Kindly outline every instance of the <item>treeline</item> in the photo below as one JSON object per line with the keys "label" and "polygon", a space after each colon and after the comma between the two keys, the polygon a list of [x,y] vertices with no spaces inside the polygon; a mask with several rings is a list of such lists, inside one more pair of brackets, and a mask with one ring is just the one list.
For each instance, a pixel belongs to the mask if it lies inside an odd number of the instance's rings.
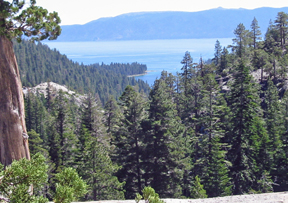
{"label": "treeline", "polygon": [[108,100],[110,94],[118,98],[124,90],[127,85],[139,86],[139,91],[143,91],[148,94],[150,86],[141,80],[137,80],[132,77],[128,79],[127,75],[140,74],[144,73],[147,69],[146,65],[135,63],[130,64],[112,63],[110,65],[100,64],[85,65],[74,62],[68,59],[67,56],[60,54],[56,49],[52,50],[46,45],[41,44],[40,42],[36,44],[25,40],[20,43],[14,42],[14,49],[20,71],[21,78],[23,86],[32,87],[44,82],[51,81],[59,84],[68,86],[71,89],[83,94],[90,92],[94,94],[98,94],[103,104]]}
{"label": "treeline", "polygon": [[79,173],[91,187],[85,200],[114,199],[119,198],[134,199],[137,192],[140,193],[144,186],[151,186],[163,198],[200,198],[242,194],[287,191],[288,187],[288,100],[286,78],[287,80],[288,14],[279,12],[274,22],[271,21],[264,40],[260,39],[261,34],[255,18],[252,22],[251,29],[247,29],[240,23],[235,30],[235,37],[231,46],[222,48],[218,40],[215,46],[215,56],[210,64],[205,64],[201,58],[199,63],[194,63],[190,53],[186,52],[182,61],[183,66],[180,73],[175,76],[163,71],[160,78],[154,84],[148,97],[138,92],[131,86],[127,86],[117,102],[111,96],[103,110],[90,94],[80,108],[70,102],[65,102],[65,96],[61,92],[52,100],[47,88],[47,97],[30,94],[26,99],[26,120],[30,138],[31,153],[42,150],[51,161],[51,174],[65,166],[71,166],[77,169]]}

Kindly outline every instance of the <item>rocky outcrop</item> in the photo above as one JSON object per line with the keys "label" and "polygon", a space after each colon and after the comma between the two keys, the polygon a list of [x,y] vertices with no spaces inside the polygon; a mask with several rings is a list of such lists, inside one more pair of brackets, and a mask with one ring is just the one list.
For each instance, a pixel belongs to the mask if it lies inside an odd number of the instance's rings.
{"label": "rocky outcrop", "polygon": [[23,87],[23,91],[24,95],[28,94],[30,92],[36,94],[43,94],[46,99],[47,95],[47,89],[49,86],[50,92],[52,97],[55,97],[59,91],[63,91],[69,99],[69,98],[73,97],[74,100],[77,105],[80,106],[83,102],[83,101],[86,97],[85,95],[77,94],[76,92],[69,90],[66,86],[62,85],[52,82],[45,82],[33,87]]}
{"label": "rocky outcrop", "polygon": [[[213,198],[199,199],[163,199],[165,203],[288,203],[288,192],[281,192],[277,193],[268,193],[258,194],[242,195],[238,195],[222,197]],[[108,200],[104,201],[95,201],[85,202],[88,203],[136,203],[135,200]],[[140,201],[140,203],[145,203],[144,201]]]}

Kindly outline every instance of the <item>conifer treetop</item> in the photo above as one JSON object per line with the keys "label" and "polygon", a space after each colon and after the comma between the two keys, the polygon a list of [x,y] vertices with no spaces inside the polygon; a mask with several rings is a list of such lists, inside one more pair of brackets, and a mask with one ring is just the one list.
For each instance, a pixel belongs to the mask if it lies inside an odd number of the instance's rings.
{"label": "conifer treetop", "polygon": [[46,39],[52,40],[57,38],[61,33],[61,29],[59,25],[61,22],[57,12],[50,13],[45,9],[35,5],[37,0],[13,0],[12,2],[0,0],[0,36],[4,36],[11,40],[15,37],[19,43],[23,35],[29,38],[33,41],[40,41]]}

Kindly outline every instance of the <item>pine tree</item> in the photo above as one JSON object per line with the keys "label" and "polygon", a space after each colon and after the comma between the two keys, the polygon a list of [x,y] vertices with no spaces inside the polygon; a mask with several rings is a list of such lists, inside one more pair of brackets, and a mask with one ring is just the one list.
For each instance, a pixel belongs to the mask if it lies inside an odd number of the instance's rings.
{"label": "pine tree", "polygon": [[216,83],[214,74],[208,74],[204,77],[205,83],[205,104],[206,108],[202,110],[201,116],[200,123],[202,130],[199,137],[196,141],[198,144],[198,152],[195,152],[196,156],[193,171],[202,179],[204,187],[209,197],[223,196],[231,194],[231,188],[230,179],[228,176],[228,170],[229,162],[225,159],[226,155],[226,151],[223,149],[228,146],[221,142],[224,135],[224,129],[222,129],[223,124],[225,126],[223,117],[227,112],[227,108],[225,100],[219,92],[218,84]]}
{"label": "pine tree", "polygon": [[201,77],[201,73],[195,71],[192,78],[190,79],[189,88],[187,92],[187,94],[182,96],[183,99],[181,103],[183,111],[181,115],[181,118],[186,128],[186,134],[190,137],[195,136],[199,136],[199,134],[201,130],[200,120],[200,116],[202,111],[202,108],[205,108],[204,95],[204,86],[203,82],[204,82],[203,78]]}
{"label": "pine tree", "polygon": [[257,87],[249,73],[249,69],[241,61],[236,73],[234,82],[231,87],[231,92],[229,98],[230,107],[233,114],[231,121],[232,125],[229,137],[228,139],[226,138],[231,146],[231,148],[228,153],[229,161],[231,161],[232,165],[230,172],[234,185],[233,194],[242,194],[247,192],[251,189],[257,190],[257,175],[258,167],[257,162],[259,154],[259,149],[262,143],[261,142],[262,137],[268,136],[263,126],[264,124],[261,119],[261,112],[259,102],[259,97],[257,93]]}
{"label": "pine tree", "polygon": [[60,90],[53,103],[53,110],[52,114],[54,118],[51,124],[51,130],[50,139],[50,146],[49,153],[51,157],[51,161],[55,163],[56,170],[61,170],[64,166],[67,167],[72,166],[74,161],[77,139],[73,131],[73,125],[69,122],[70,116],[70,111],[67,98],[65,98],[64,92]]}
{"label": "pine tree", "polygon": [[267,83],[268,87],[266,91],[265,92],[265,99],[264,101],[266,105],[265,107],[264,116],[266,123],[267,132],[269,137],[269,150],[272,157],[270,158],[272,158],[268,164],[272,169],[272,165],[274,164],[272,160],[277,160],[276,156],[279,152],[277,151],[280,149],[281,143],[280,139],[280,135],[282,131],[280,112],[281,109],[279,101],[279,94],[277,88],[274,84],[270,78],[269,78]]}
{"label": "pine tree", "polygon": [[105,120],[105,124],[107,128],[107,132],[112,134],[112,135],[116,133],[118,130],[121,124],[120,125],[121,114],[120,109],[116,101],[112,95],[105,105],[104,110],[105,110],[104,114],[106,118]]}
{"label": "pine tree", "polygon": [[219,40],[217,40],[215,46],[214,58],[211,60],[213,60],[215,65],[218,66],[220,65],[221,60],[222,48],[220,44]]}
{"label": "pine tree", "polygon": [[183,84],[184,93],[185,97],[187,95],[188,87],[189,82],[191,77],[192,77],[193,71],[192,69],[194,64],[193,63],[193,59],[188,51],[186,51],[182,61],[181,60],[181,64],[183,64],[183,67],[180,69],[184,72],[181,73]]}
{"label": "pine tree", "polygon": [[263,82],[264,72],[264,71],[270,73],[270,72],[272,69],[272,65],[269,60],[269,58],[270,58],[268,53],[261,49],[257,49],[255,50],[254,51],[254,55],[252,61],[253,67],[254,65],[254,70],[261,69],[261,76],[260,80],[261,84]]}
{"label": "pine tree", "polygon": [[261,36],[261,31],[259,26],[258,23],[257,18],[256,20],[255,16],[251,24],[251,37],[253,41],[253,46],[255,50],[257,47],[257,40],[261,40],[262,39]]}
{"label": "pine tree", "polygon": [[197,175],[195,178],[194,184],[193,182],[192,190],[191,194],[192,198],[196,199],[200,199],[207,198],[206,192],[204,188],[203,187],[203,186],[200,181],[200,179]]}
{"label": "pine tree", "polygon": [[123,187],[126,182],[120,183],[117,178],[114,174],[121,168],[114,163],[112,163],[109,152],[104,144],[97,139],[97,137],[92,136],[86,127],[81,129],[82,133],[82,138],[86,137],[85,138],[83,149],[81,152],[81,161],[78,162],[79,166],[79,172],[87,183],[89,187],[85,200],[99,200],[120,199],[124,199]]}
{"label": "pine tree", "polygon": [[270,24],[265,35],[264,48],[264,49],[269,55],[269,62],[271,65],[272,66],[268,68],[268,70],[270,77],[274,76],[273,81],[276,82],[277,80],[277,75],[278,77],[276,66],[281,57],[283,53],[283,47],[282,47],[280,42],[279,41],[280,36],[279,35],[279,29],[278,31],[277,26],[272,23],[272,21],[270,21]]}
{"label": "pine tree", "polygon": [[223,71],[228,68],[228,64],[229,60],[228,57],[229,57],[228,53],[229,54],[227,49],[226,48],[225,46],[222,51],[221,56],[220,65],[217,71],[221,76],[224,76]]}
{"label": "pine tree", "polygon": [[88,184],[89,188],[88,192],[86,196],[86,200],[92,199],[93,200],[101,200],[114,198],[115,199],[123,199],[123,183],[120,183],[117,178],[114,174],[120,169],[116,164],[112,163],[110,156],[110,138],[107,132],[107,130],[104,124],[104,116],[101,109],[93,97],[89,94],[82,106],[83,110],[82,121],[82,126],[80,131],[79,144],[80,151],[78,157],[78,169],[79,173]]}
{"label": "pine tree", "polygon": [[277,17],[275,21],[275,25],[278,30],[279,35],[280,39],[280,43],[282,48],[283,49],[286,42],[285,40],[286,40],[287,31],[288,27],[288,14],[287,14],[283,12],[279,12],[277,15]]}
{"label": "pine tree", "polygon": [[132,86],[127,86],[124,91],[119,100],[123,114],[121,118],[121,123],[118,132],[114,134],[112,142],[115,146],[115,155],[113,158],[113,160],[123,167],[118,171],[117,176],[121,182],[127,182],[124,188],[126,192],[125,194],[125,198],[134,198],[135,193],[139,193],[144,185],[143,178],[142,162],[143,148],[143,131],[141,123],[147,117],[146,108],[146,102],[143,98],[141,94],[135,91]]}
{"label": "pine tree", "polygon": [[283,128],[281,133],[280,134],[281,145],[277,150],[277,160],[272,160],[275,165],[275,172],[273,172],[273,174],[276,184],[273,185],[274,190],[275,192],[288,190],[288,176],[287,172],[288,162],[288,96],[287,91],[286,91],[283,96],[280,104],[281,104],[280,110],[281,125]]}
{"label": "pine tree", "polygon": [[25,97],[25,119],[28,131],[34,130],[35,132],[39,134],[41,139],[47,144],[47,136],[45,123],[49,116],[48,115],[43,103],[40,99],[40,95],[37,91],[35,96],[32,92],[28,92],[28,93]]}
{"label": "pine tree", "polygon": [[39,152],[40,153],[47,156],[47,152],[44,147],[43,144],[43,140],[41,139],[39,134],[37,133],[32,129],[32,130],[28,132],[29,138],[29,146],[31,155],[34,155]]}
{"label": "pine tree", "polygon": [[233,39],[234,46],[232,46],[232,50],[235,51],[236,55],[241,58],[246,56],[247,54],[247,47],[250,43],[251,38],[250,38],[249,34],[250,36],[248,29],[247,31],[245,27],[241,22],[234,31],[235,37],[237,37]]}
{"label": "pine tree", "polygon": [[160,79],[155,81],[154,85],[150,93],[150,98],[149,117],[145,127],[145,143],[147,143],[144,154],[146,166],[145,171],[145,182],[147,185],[151,185],[160,196],[165,197],[176,197],[181,195],[181,180],[183,176],[185,153],[186,153],[183,135],[184,131],[184,127],[180,124],[180,120],[177,116],[176,106],[171,99],[166,82]]}

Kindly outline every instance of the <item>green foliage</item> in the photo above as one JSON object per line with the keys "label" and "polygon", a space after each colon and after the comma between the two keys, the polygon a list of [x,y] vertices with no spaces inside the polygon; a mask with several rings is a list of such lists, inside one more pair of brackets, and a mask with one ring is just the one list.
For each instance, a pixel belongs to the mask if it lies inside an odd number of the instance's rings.
{"label": "green foliage", "polygon": [[251,36],[254,49],[258,48],[257,47],[257,43],[258,45],[257,41],[262,39],[261,36],[261,34],[260,27],[259,27],[257,19],[256,20],[255,16],[251,24]]}
{"label": "green foliage", "polygon": [[140,201],[143,197],[138,193],[136,193],[136,195],[135,199],[136,203],[139,203]]}
{"label": "green foliage", "polygon": [[286,191],[288,188],[288,181],[287,183],[288,177],[287,169],[288,163],[288,96],[288,92],[286,91],[283,96],[281,100],[280,107],[281,111],[279,112],[280,120],[282,121],[280,125],[281,127],[282,125],[283,129],[280,134],[281,145],[277,148],[277,154],[272,153],[276,156],[276,160],[274,160],[275,168],[271,175],[273,175],[272,180],[277,177],[277,182],[276,180],[277,185],[273,184],[273,190],[278,192],[279,191]]}
{"label": "green foliage", "polygon": [[25,120],[28,133],[29,132],[33,130],[37,133],[44,142],[47,141],[47,136],[46,129],[47,125],[45,122],[48,116],[47,110],[45,109],[45,105],[41,99],[41,95],[37,92],[36,91],[36,95],[30,92],[25,95],[24,100],[25,98]]}
{"label": "green foliage", "polygon": [[142,196],[138,193],[137,192],[136,197],[135,199],[136,203],[140,203],[138,202],[144,197],[145,203],[164,203],[164,201],[160,199],[158,193],[156,193],[154,189],[151,187],[144,187],[144,189],[142,191],[143,197]]}
{"label": "green foliage", "polygon": [[108,151],[105,146],[89,133],[88,129],[84,129],[87,139],[84,144],[85,146],[82,152],[82,159],[79,164],[79,172],[87,183],[89,187],[88,192],[85,198],[87,200],[91,199],[95,200],[120,199],[124,199],[123,187],[126,182],[120,183],[117,177],[113,175],[121,168],[112,162],[110,157]]}
{"label": "green foliage", "polygon": [[282,47],[283,49],[285,44],[287,32],[288,20],[288,14],[287,14],[283,12],[279,12],[276,18],[275,23],[276,28],[278,28],[279,40]]}
{"label": "green foliage", "polygon": [[218,68],[218,72],[219,72],[221,76],[226,76],[227,72],[226,73],[229,63],[229,59],[230,57],[228,53],[228,50],[224,47],[222,51],[221,56],[220,66]]}
{"label": "green foliage", "polygon": [[43,140],[41,139],[39,134],[37,133],[32,129],[32,130],[28,132],[29,140],[29,144],[30,154],[34,155],[39,152],[39,153],[43,154],[47,153],[46,149],[44,149],[43,144]]}
{"label": "green foliage", "polygon": [[183,136],[184,132],[184,126],[180,123],[180,119],[177,115],[176,106],[172,101],[167,84],[162,78],[155,81],[154,85],[150,93],[150,100],[149,115],[145,131],[146,136],[145,137],[146,144],[144,157],[145,163],[147,163],[145,178],[145,182],[149,182],[151,186],[162,196],[166,198],[169,197],[177,197],[181,192],[181,185],[180,181],[183,174],[184,162],[186,149],[184,143],[185,140]]}
{"label": "green foliage", "polygon": [[145,145],[143,142],[144,140],[144,135],[142,127],[142,123],[147,117],[146,106],[146,102],[142,95],[136,91],[132,86],[127,86],[124,91],[120,98],[120,106],[122,113],[121,120],[121,124],[118,129],[118,131],[114,134],[112,142],[115,147],[115,151],[113,154],[113,160],[115,160],[117,164],[121,165],[122,167],[117,174],[118,177],[121,182],[126,182],[124,189],[126,190],[125,197],[126,199],[133,198],[136,192],[140,192],[142,187],[144,184],[142,167],[143,157],[143,152]]}
{"label": "green foliage", "polygon": [[266,107],[264,113],[264,117],[266,121],[267,131],[269,137],[270,153],[274,154],[273,159],[277,158],[274,155],[277,154],[280,146],[280,134],[283,128],[282,126],[281,128],[281,121],[280,112],[281,108],[280,105],[278,92],[277,88],[273,83],[270,78],[269,78],[267,82],[268,87],[265,93],[265,101]]}
{"label": "green foliage", "polygon": [[112,134],[116,133],[119,129],[121,125],[121,120],[120,122],[121,116],[120,108],[118,105],[116,101],[112,95],[111,97],[107,102],[105,105],[104,110],[105,110],[104,114],[106,118],[105,123],[106,128],[107,126],[107,132]]}
{"label": "green foliage", "polygon": [[42,186],[47,180],[47,170],[48,166],[45,163],[45,159],[43,155],[37,153],[29,160],[23,158],[18,161],[14,161],[10,166],[7,166],[3,171],[3,166],[1,166],[1,170],[0,175],[1,179],[0,190],[0,194],[10,200],[10,202],[14,203],[27,202],[36,203],[49,202],[46,198],[42,197],[38,197],[31,194],[31,186],[33,185],[34,188],[38,188]]}
{"label": "green foliage", "polygon": [[196,199],[203,198],[207,198],[206,191],[203,187],[203,186],[200,181],[200,178],[197,176],[196,175],[195,180],[193,183],[191,195],[192,198]]}
{"label": "green foliage", "polygon": [[235,51],[236,55],[241,58],[244,57],[246,57],[247,51],[247,47],[250,43],[251,45],[251,39],[249,36],[249,32],[241,22],[234,31],[234,33],[236,38],[233,39],[234,44],[236,45],[232,46],[231,46],[233,51]]}
{"label": "green foliage", "polygon": [[80,141],[79,145],[80,149],[80,152],[78,156],[78,171],[82,176],[89,186],[87,195],[86,195],[85,199],[101,200],[112,199],[124,199],[123,187],[126,182],[120,183],[117,177],[113,175],[121,168],[119,166],[112,162],[110,157],[109,148],[111,147],[110,142],[110,134],[107,133],[107,129],[103,122],[104,118],[101,107],[97,103],[90,94],[82,105],[83,112],[82,117],[82,126],[80,135],[79,139]]}
{"label": "green foliage", "polygon": [[[123,199],[123,192],[126,198],[133,198],[137,192],[136,201],[140,201],[142,188],[146,185],[150,185],[154,188],[143,190],[143,195],[149,202],[158,201],[154,189],[164,198],[183,197],[203,198],[236,194],[278,191],[288,190],[287,174],[288,160],[288,108],[286,72],[288,61],[286,46],[288,23],[284,13],[279,13],[275,22],[270,24],[264,41],[260,41],[257,20],[253,20],[250,32],[240,23],[235,31],[235,37],[231,52],[224,47],[221,52],[220,42],[216,42],[214,63],[208,64],[201,59],[199,64],[194,64],[188,51],[182,61],[182,72],[174,76],[163,71],[160,79],[155,81],[148,99],[137,91],[145,88],[138,82],[128,79],[125,75],[146,69],[141,64],[97,64],[86,66],[71,62],[55,50],[48,53],[42,50],[49,48],[40,44],[25,45],[19,44],[19,63],[23,64],[23,78],[26,84],[32,84],[50,78],[82,92],[90,92],[81,106],[74,105],[75,99],[62,92],[47,91],[47,98],[38,93],[26,95],[26,122],[31,141],[31,153],[48,150],[52,161],[49,174],[49,184],[43,183],[47,188],[42,192],[51,198],[54,191],[65,199],[73,198],[73,188],[63,187],[54,188],[53,177],[57,170],[61,171],[64,167],[73,165],[89,186],[83,200]],[[37,52],[34,57],[23,57],[33,50]],[[113,99],[125,89],[118,103]],[[108,100],[103,111],[100,103]],[[251,70],[256,77],[257,81],[251,76]],[[134,83],[134,87],[126,85]],[[118,74],[113,75],[112,70]]]}
{"label": "green foliage", "polygon": [[56,191],[55,195],[54,200],[55,203],[69,203],[76,200],[80,197],[84,196],[87,192],[87,186],[86,184],[78,174],[75,169],[71,168],[65,168],[64,170],[59,173],[55,175],[56,183]]}
{"label": "green foliage", "polygon": [[[24,158],[14,162],[9,166],[7,166],[3,171],[3,166],[1,166],[2,169],[0,173],[1,180],[0,189],[0,195],[3,195],[9,202],[16,203],[28,202],[35,203],[45,203],[49,200],[41,196],[32,195],[31,189],[35,190],[39,190],[47,181],[48,176],[47,173],[48,166],[45,162],[44,156],[39,153],[32,156],[31,161]],[[62,172],[55,175],[56,183],[56,191],[54,199],[58,203],[67,203],[77,199],[82,196],[86,193],[87,186],[85,182],[79,177],[75,169],[69,168],[65,168]]]}
{"label": "green foliage", "polygon": [[259,187],[258,191],[262,193],[274,192],[273,191],[273,186],[272,188],[273,182],[271,178],[271,177],[267,171],[264,171],[261,177],[257,182],[259,186]]}
{"label": "green foliage", "polygon": [[66,55],[62,55],[55,49],[51,50],[48,46],[41,43],[30,43],[24,39],[21,43],[13,43],[15,54],[19,68],[22,84],[27,87],[35,86],[46,81],[51,81],[63,85],[65,85],[71,89],[83,94],[91,93],[95,96],[97,93],[103,105],[109,100],[109,95],[112,95],[116,98],[120,97],[127,85],[138,86],[140,92],[142,91],[148,95],[150,89],[148,84],[141,80],[138,80],[133,77],[127,77],[127,75],[140,74],[144,73],[147,69],[147,66],[139,63],[129,63],[125,64],[119,63],[112,63],[108,65],[104,64],[99,64],[85,65],[70,61]]}
{"label": "green foliage", "polygon": [[234,194],[242,194],[249,191],[251,188],[257,190],[254,185],[257,180],[257,173],[259,165],[258,161],[262,162],[266,160],[259,160],[257,156],[262,156],[269,152],[264,150],[261,154],[259,153],[262,146],[265,145],[265,140],[267,133],[264,127],[264,123],[261,117],[260,101],[257,92],[257,86],[253,80],[251,75],[249,75],[249,69],[241,62],[237,70],[237,75],[235,76],[235,80],[232,86],[229,101],[231,105],[231,112],[233,112],[231,133],[229,138],[231,146],[230,152],[228,154],[230,162],[231,160],[232,165],[230,173],[232,174],[234,185]]}
{"label": "green foliage", "polygon": [[218,66],[220,65],[222,52],[222,48],[219,41],[217,40],[216,39],[215,49],[214,58],[212,59],[215,65]]}
{"label": "green foliage", "polygon": [[56,96],[52,104],[51,108],[52,120],[50,129],[49,144],[51,146],[49,152],[51,159],[55,164],[55,169],[60,171],[62,167],[67,167],[72,166],[74,162],[75,148],[77,143],[77,139],[73,131],[73,126],[72,122],[68,120],[71,119],[71,111],[70,106],[66,104],[68,101],[64,92],[60,90]]}
{"label": "green foliage", "polygon": [[31,0],[29,7],[23,6],[26,4],[27,6],[27,1],[23,0],[22,1],[16,0],[11,1],[1,1],[0,8],[1,12],[0,23],[0,36],[5,36],[10,39],[17,38],[17,41],[21,42],[21,36],[24,35],[31,38],[33,40],[43,40],[48,38],[50,40],[56,39],[61,33],[61,29],[59,25],[61,22],[57,12],[50,13],[45,9],[39,6],[35,6],[37,0]]}

